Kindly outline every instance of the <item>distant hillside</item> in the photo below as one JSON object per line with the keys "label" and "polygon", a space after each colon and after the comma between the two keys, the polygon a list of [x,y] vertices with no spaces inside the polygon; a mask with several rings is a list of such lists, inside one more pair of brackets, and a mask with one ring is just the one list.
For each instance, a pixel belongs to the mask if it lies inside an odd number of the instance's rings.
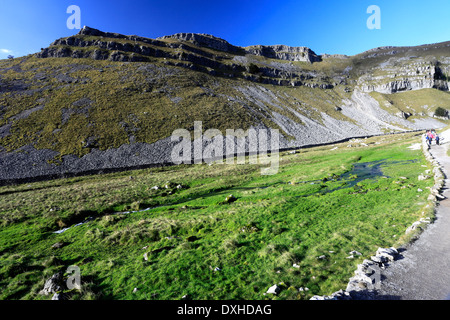
{"label": "distant hillside", "polygon": [[444,126],[448,119],[434,117],[437,107],[450,108],[449,82],[450,78],[450,42],[414,47],[386,47],[374,49],[355,56],[331,55],[319,56],[307,47],[290,47],[282,45],[238,47],[211,35],[183,33],[154,39],[109,33],[86,27],[76,35],[60,39],[33,55],[0,62],[0,180],[24,178],[168,163],[173,145],[169,138],[175,129],[193,130],[194,121],[201,121],[204,129],[215,128],[224,133],[226,129],[280,129],[282,149],[335,141],[351,137]]}

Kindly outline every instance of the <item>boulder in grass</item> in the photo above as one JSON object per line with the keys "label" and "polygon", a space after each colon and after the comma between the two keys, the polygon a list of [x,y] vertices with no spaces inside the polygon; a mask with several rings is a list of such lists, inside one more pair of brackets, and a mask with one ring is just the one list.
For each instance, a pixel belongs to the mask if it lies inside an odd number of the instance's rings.
{"label": "boulder in grass", "polygon": [[226,203],[232,203],[236,201],[237,199],[236,197],[230,194],[230,195],[226,197],[225,202]]}
{"label": "boulder in grass", "polygon": [[387,258],[390,261],[394,261],[398,254],[398,252],[395,248],[391,247],[392,248],[379,248],[376,253],[376,256],[381,257]]}
{"label": "boulder in grass", "polygon": [[39,290],[39,294],[44,295],[48,295],[57,293],[57,292],[62,290],[63,284],[62,286],[63,276],[62,272],[59,272],[53,275],[45,282],[44,287],[40,292]]}
{"label": "boulder in grass", "polygon": [[279,293],[281,289],[276,284],[274,285],[268,289],[269,290],[265,293],[275,294],[275,295]]}

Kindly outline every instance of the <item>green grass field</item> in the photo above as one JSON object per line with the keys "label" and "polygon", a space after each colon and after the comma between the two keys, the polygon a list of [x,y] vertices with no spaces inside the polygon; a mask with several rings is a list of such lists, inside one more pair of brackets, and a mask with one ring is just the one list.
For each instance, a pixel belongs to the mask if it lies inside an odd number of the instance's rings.
{"label": "green grass field", "polygon": [[[298,150],[295,154],[280,153],[280,169],[277,175],[262,176],[258,165],[206,165],[178,166],[0,187],[0,299],[51,299],[38,293],[51,275],[72,265],[80,267],[82,289],[72,291],[71,299],[150,299],[178,300],[187,295],[188,299],[249,299],[307,299],[316,294],[324,295],[345,288],[357,265],[374,254],[378,247],[397,246],[409,240],[405,235],[405,229],[422,216],[433,216],[433,205],[427,200],[428,192],[417,192],[433,186],[433,179],[418,181],[417,176],[430,167],[419,150],[407,149],[412,144],[420,141],[419,134],[404,134],[365,139],[366,147],[347,147],[348,143],[311,149]],[[277,296],[263,294],[275,283],[283,289]],[[363,254],[353,259],[347,258],[353,249]],[[229,203],[224,199],[232,194],[237,200]],[[62,248],[53,248],[54,243],[62,243]],[[54,232],[69,227],[64,233]],[[90,219],[82,225],[73,225]]]}

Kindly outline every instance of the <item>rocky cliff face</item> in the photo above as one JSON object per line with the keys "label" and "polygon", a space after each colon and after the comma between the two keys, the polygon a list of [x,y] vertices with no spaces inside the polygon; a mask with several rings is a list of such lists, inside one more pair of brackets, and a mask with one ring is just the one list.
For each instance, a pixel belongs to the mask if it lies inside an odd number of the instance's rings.
{"label": "rocky cliff face", "polygon": [[180,33],[169,36],[164,36],[156,39],[161,40],[165,40],[172,39],[180,41],[190,42],[197,46],[231,53],[244,53],[243,49],[232,45],[225,40],[206,34],[184,33]]}
{"label": "rocky cliff face", "polygon": [[420,61],[409,64],[405,64],[398,66],[387,66],[382,69],[385,73],[384,75],[375,76],[370,74],[364,75],[358,79],[358,87],[364,92],[370,92],[374,91],[389,94],[402,91],[425,89],[426,88],[435,88],[444,91],[449,91],[449,82],[445,79],[440,78],[441,70],[432,63],[425,61]]}
{"label": "rocky cliff face", "polygon": [[161,37],[157,40],[177,39],[175,40],[191,42],[197,46],[209,48],[235,54],[249,54],[257,56],[261,56],[267,58],[289,61],[301,61],[313,63],[321,61],[320,56],[316,55],[312,50],[306,47],[291,47],[283,45],[263,46],[262,45],[250,46],[243,48],[231,45],[227,41],[210,35],[205,34],[183,33]]}
{"label": "rocky cliff face", "polygon": [[321,57],[317,55],[310,49],[306,47],[291,47],[283,45],[264,46],[260,45],[245,47],[247,53],[258,56],[262,56],[267,58],[283,60],[290,61],[299,61],[312,63],[322,61]]}
{"label": "rocky cliff face", "polygon": [[[222,39],[206,34],[180,33],[174,35],[161,37],[155,40],[136,36],[128,36],[104,32],[85,26],[77,35],[57,40],[36,55],[40,58],[58,57],[56,58],[68,57],[80,59],[85,58],[124,62],[150,62],[156,59],[165,59],[166,64],[204,72],[214,75],[243,78],[247,80],[266,84],[296,86],[306,85],[310,87],[331,88],[334,84],[322,80],[327,76],[313,72],[305,72],[300,68],[291,68],[290,72],[286,72],[286,68],[274,65],[260,65],[256,71],[250,70],[250,65],[254,63],[260,64],[257,60],[253,61],[252,56],[257,56],[284,61],[320,62],[321,58],[310,49],[305,47],[271,46],[254,46],[243,48],[232,45]],[[250,56],[245,63],[238,59],[232,58]]]}
{"label": "rocky cliff face", "polygon": [[450,43],[444,43],[415,47],[385,47],[374,49],[360,55],[360,59],[365,60],[370,67],[366,68],[365,73],[360,76],[357,80],[357,87],[364,92],[370,92],[374,91],[389,94],[402,91],[417,90],[431,88],[438,89],[444,91],[449,91],[450,71],[450,60],[447,55],[450,51]]}

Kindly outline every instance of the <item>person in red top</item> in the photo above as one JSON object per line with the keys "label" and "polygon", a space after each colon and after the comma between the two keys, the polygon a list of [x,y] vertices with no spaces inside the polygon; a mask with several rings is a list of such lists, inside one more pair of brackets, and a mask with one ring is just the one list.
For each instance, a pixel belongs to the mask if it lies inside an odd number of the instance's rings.
{"label": "person in red top", "polygon": [[431,131],[429,130],[427,130],[426,133],[426,139],[429,146],[431,146],[432,139],[431,135]]}

